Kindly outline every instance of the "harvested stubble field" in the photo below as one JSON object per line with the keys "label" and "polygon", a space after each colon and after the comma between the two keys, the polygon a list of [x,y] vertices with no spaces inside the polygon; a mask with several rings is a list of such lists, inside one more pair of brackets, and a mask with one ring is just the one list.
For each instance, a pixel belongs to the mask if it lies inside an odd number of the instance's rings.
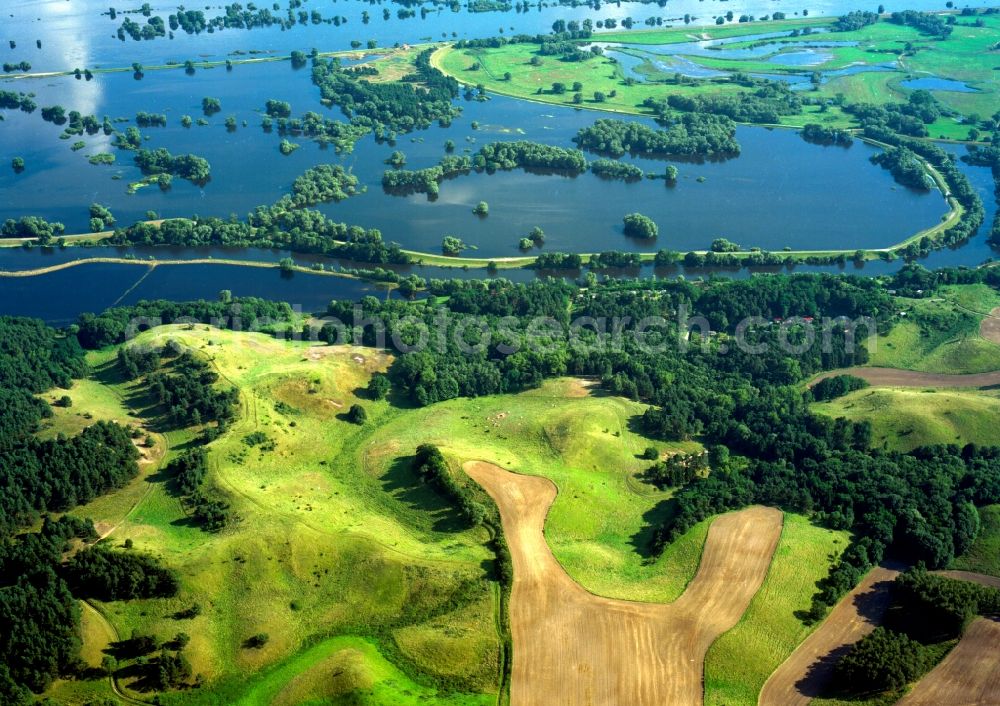
{"label": "harvested stubble field", "polygon": [[1000,619],[980,617],[970,624],[956,647],[947,655],[943,661],[913,686],[909,694],[898,702],[898,706],[983,706],[1000,703],[1000,640]]}
{"label": "harvested stubble field", "polygon": [[557,492],[549,479],[512,473],[486,462],[468,462],[464,470],[497,501],[513,562],[514,582],[511,599],[512,635],[515,644],[510,703],[520,706],[563,704],[629,704],[634,706],[703,703],[702,677],[705,652],[716,638],[737,623],[766,576],[781,531],[782,515],[778,510],[758,506],[721,516],[710,527],[698,572],[681,597],[671,604],[640,603],[604,598],[588,592],[570,578],[554,557],[544,537],[545,518]]}

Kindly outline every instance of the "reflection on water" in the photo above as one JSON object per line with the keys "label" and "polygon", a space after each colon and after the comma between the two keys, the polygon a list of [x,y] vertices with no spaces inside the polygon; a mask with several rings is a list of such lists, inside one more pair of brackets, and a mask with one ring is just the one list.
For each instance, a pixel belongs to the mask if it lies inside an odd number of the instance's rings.
{"label": "reflection on water", "polygon": [[929,76],[913,79],[909,79],[901,83],[901,87],[912,89],[934,90],[967,93],[978,92],[978,89],[959,81],[943,78]]}

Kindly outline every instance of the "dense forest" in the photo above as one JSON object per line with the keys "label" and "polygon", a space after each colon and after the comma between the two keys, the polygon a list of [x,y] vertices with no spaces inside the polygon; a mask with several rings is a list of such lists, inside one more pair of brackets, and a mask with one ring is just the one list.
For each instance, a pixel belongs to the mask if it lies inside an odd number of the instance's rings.
{"label": "dense forest", "polygon": [[53,412],[37,394],[55,387],[66,387],[87,372],[82,349],[75,335],[55,331],[36,320],[4,317],[0,319],[0,558],[0,694],[6,704],[30,703],[31,691],[40,692],[58,675],[79,669],[79,597],[123,598],[144,595],[172,595],[177,586],[175,577],[151,558],[101,549],[85,549],[64,563],[64,556],[78,539],[88,543],[98,539],[92,524],[66,515],[56,522],[46,516],[38,532],[16,533],[48,511],[65,511],[123,485],[136,476],[138,452],[133,442],[134,431],[110,422],[98,421],[71,438],[63,435],[43,440],[35,435],[41,421]]}

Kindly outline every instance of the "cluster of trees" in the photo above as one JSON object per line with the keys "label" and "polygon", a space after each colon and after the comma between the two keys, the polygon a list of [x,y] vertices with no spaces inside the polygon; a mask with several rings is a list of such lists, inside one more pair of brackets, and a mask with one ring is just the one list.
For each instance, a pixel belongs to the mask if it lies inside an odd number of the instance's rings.
{"label": "cluster of trees", "polygon": [[352,72],[342,69],[337,60],[325,60],[313,57],[312,81],[319,87],[323,102],[339,105],[352,124],[372,129],[379,138],[390,139],[394,134],[427,128],[435,120],[448,125],[457,110],[451,102],[459,95],[459,83],[430,65],[429,57],[433,50],[429,49],[419,53],[414,62],[414,73],[404,77],[400,82],[373,83],[356,77]]}
{"label": "cluster of trees", "polygon": [[72,668],[78,662],[80,645],[80,610],[78,602],[59,573],[62,551],[67,542],[74,539],[92,540],[97,538],[92,525],[68,516],[55,522],[47,517],[40,531],[0,538],[0,692],[4,695],[6,703],[21,705],[35,702],[31,692],[42,692],[58,674]]}
{"label": "cluster of trees", "polygon": [[177,576],[173,571],[163,567],[153,558],[139,553],[115,551],[99,545],[76,553],[63,567],[62,574],[74,595],[83,598],[94,598],[104,601],[128,600],[139,598],[165,598],[175,596],[180,585]]}
{"label": "cluster of trees", "polygon": [[31,67],[30,63],[26,61],[22,61],[17,63],[11,63],[5,62],[3,65],[3,69],[4,73],[22,72],[23,73],[30,71]]}
{"label": "cluster of trees", "polygon": [[828,145],[837,145],[846,147],[853,144],[853,137],[849,131],[838,128],[833,128],[814,123],[809,123],[804,126],[800,133],[804,140],[817,144]]}
{"label": "cluster of trees", "polygon": [[36,512],[66,510],[123,485],[133,478],[137,471],[136,462],[138,455],[128,429],[113,423],[99,421],[72,438],[59,437],[42,441],[27,433],[33,412],[35,423],[45,412],[45,408],[25,403],[23,399],[8,393],[8,399],[17,406],[12,408],[12,417],[4,421],[12,433],[0,452],[0,532],[27,522]]}
{"label": "cluster of trees", "polygon": [[209,498],[201,488],[208,469],[207,453],[204,448],[199,446],[189,450],[169,463],[165,471],[172,477],[177,493],[183,497],[185,506],[190,509],[195,522],[206,531],[214,532],[222,530],[230,520],[228,504],[221,500]]}
{"label": "cluster of trees", "polygon": [[841,374],[822,379],[810,388],[814,400],[822,402],[833,400],[854,391],[868,387],[868,383],[864,379],[848,374]]}
{"label": "cluster of trees", "polygon": [[845,105],[843,110],[855,116],[864,128],[881,127],[903,135],[914,137],[927,137],[929,133],[926,126],[936,121],[939,117],[947,112],[930,92],[921,89],[911,92],[905,103],[892,103],[881,105],[866,103],[858,103]]}
{"label": "cluster of trees", "polygon": [[117,30],[116,34],[120,41],[125,41],[126,36],[131,37],[134,41],[145,40],[151,40],[159,37],[166,36],[166,27],[162,18],[157,16],[147,18],[146,24],[142,25],[127,17],[123,21]]}
{"label": "cluster of trees", "polygon": [[136,115],[136,124],[140,127],[166,127],[167,123],[167,118],[165,114],[158,114],[143,112],[138,112]]}
{"label": "cluster of trees", "polygon": [[265,106],[265,111],[267,115],[273,118],[287,118],[291,117],[291,106],[289,102],[272,99],[267,99]]}
{"label": "cluster of trees", "polygon": [[219,99],[214,97],[204,97],[202,100],[202,108],[203,112],[206,116],[210,116],[221,111],[221,103]]}
{"label": "cluster of trees", "polygon": [[739,154],[740,147],[735,138],[735,125],[729,117],[707,114],[690,113],[682,115],[679,119],[663,120],[664,129],[655,130],[637,122],[612,119],[599,119],[591,126],[581,129],[572,140],[581,147],[603,153],[619,156],[627,153],[655,156],[684,155],[706,156]]}
{"label": "cluster of trees", "polygon": [[113,145],[120,149],[133,151],[141,149],[144,139],[140,131],[135,126],[130,126],[123,132],[116,133]]}
{"label": "cluster of trees", "polygon": [[538,56],[557,56],[561,61],[574,62],[586,61],[598,55],[596,51],[583,51],[576,42],[559,39],[553,39],[541,43],[537,52]]}
{"label": "cluster of trees", "polygon": [[37,109],[37,105],[31,96],[24,93],[5,90],[0,90],[0,109],[9,109],[11,110],[18,109],[26,113],[31,113]]}
{"label": "cluster of trees", "polygon": [[642,475],[643,480],[661,489],[673,488],[685,485],[696,477],[705,475],[709,469],[707,454],[703,453],[696,454],[673,454],[647,468]]}
{"label": "cluster of trees", "polygon": [[[801,111],[802,98],[791,90],[787,84],[780,82],[768,82],[752,91],[729,94],[710,93],[685,95],[681,94],[671,94],[665,102],[651,98],[644,101],[644,106],[651,108],[659,115],[666,115],[668,108],[694,113],[711,114],[726,116],[737,122],[773,124],[779,123],[781,116],[797,114]],[[740,75],[734,75],[731,80],[737,82],[744,80]]]}
{"label": "cluster of trees", "polygon": [[358,193],[358,178],[339,165],[323,164],[309,169],[293,181],[291,195],[285,197],[278,202],[279,207],[285,204],[286,200],[290,202],[289,207],[298,209],[329,201],[334,201],[338,202]]}
{"label": "cluster of trees", "polygon": [[574,174],[584,171],[587,167],[586,159],[581,151],[528,141],[489,142],[471,156],[445,155],[436,166],[417,170],[392,169],[384,171],[382,181],[383,187],[401,194],[424,193],[435,196],[439,193],[441,181],[473,170],[489,172],[519,168],[530,170],[554,170]]}
{"label": "cluster of trees", "polygon": [[592,270],[637,268],[641,265],[641,255],[638,253],[612,250],[593,254],[590,258],[588,265]]}
{"label": "cluster of trees", "polygon": [[307,111],[301,118],[279,117],[272,119],[270,115],[265,115],[262,121],[262,127],[267,131],[277,128],[278,134],[305,135],[311,137],[322,145],[333,145],[335,150],[339,153],[352,151],[355,143],[369,132],[370,128],[324,117],[312,111]]}
{"label": "cluster of trees", "polygon": [[39,512],[67,509],[125,483],[135,475],[137,454],[126,429],[112,423],[97,423],[73,438],[59,437],[43,441],[33,436],[40,420],[51,415],[48,405],[34,396],[55,386],[69,387],[73,379],[86,373],[82,349],[74,338],[60,335],[37,320],[2,317],[0,321],[0,537],[31,521]]}
{"label": "cluster of trees", "polygon": [[929,176],[915,153],[905,147],[899,146],[890,148],[871,157],[870,161],[890,171],[897,183],[914,189],[927,190],[934,186],[933,179]]}
{"label": "cluster of trees", "polygon": [[[297,1],[292,1],[284,13],[280,13],[277,3],[262,7],[236,2],[223,5],[221,14],[207,19],[203,10],[189,10],[179,6],[177,11],[168,15],[166,22],[160,15],[153,16],[147,2],[142,11],[147,23],[142,25],[126,16],[117,31],[118,38],[123,41],[128,37],[134,40],[150,40],[166,36],[173,38],[175,32],[182,31],[190,35],[205,33],[211,34],[228,29],[242,29],[246,30],[263,27],[278,26],[283,29],[290,29],[296,25],[341,24],[347,20],[343,16],[324,17],[320,10],[303,11]],[[113,7],[109,16],[115,19],[117,15]]]}
{"label": "cluster of trees", "polygon": [[92,203],[89,209],[91,232],[98,233],[112,228],[115,224],[115,219],[109,208],[97,203]]}
{"label": "cluster of trees", "polygon": [[210,164],[205,158],[192,154],[174,156],[165,148],[161,148],[155,150],[137,149],[134,159],[136,163],[145,174],[167,174],[183,178],[197,184],[206,184],[210,176]]}
{"label": "cluster of trees", "polygon": [[413,462],[414,470],[421,480],[431,486],[453,504],[470,524],[477,525],[482,523],[486,514],[484,506],[472,498],[471,493],[453,478],[446,461],[437,446],[429,444],[422,444],[417,447]]}
{"label": "cluster of trees", "polygon": [[554,170],[578,173],[584,171],[587,165],[584,156],[579,150],[571,149],[529,141],[520,140],[508,142],[495,142],[482,146],[473,158],[473,167],[490,171],[501,169],[507,170],[516,168]]}
{"label": "cluster of trees", "polygon": [[582,258],[579,254],[573,253],[548,252],[541,253],[535,258],[534,267],[540,270],[576,270],[580,269],[583,263]]}
{"label": "cluster of trees", "polygon": [[868,11],[853,11],[839,17],[834,23],[833,28],[834,31],[845,32],[854,31],[879,22],[879,14]]}
{"label": "cluster of trees", "polygon": [[385,243],[380,231],[334,222],[320,212],[309,209],[290,209],[290,200],[276,205],[259,207],[248,216],[247,221],[213,218],[177,219],[166,220],[160,226],[141,222],[117,231],[107,241],[116,244],[145,245],[159,245],[163,244],[192,246],[209,245],[271,247],[345,258],[361,262],[405,264],[411,260],[396,243]]}
{"label": "cluster of trees", "polygon": [[603,178],[630,181],[634,181],[642,179],[644,175],[643,169],[633,164],[617,160],[599,159],[590,164],[590,168],[592,172]]}
{"label": "cluster of trees", "polygon": [[895,24],[912,26],[922,33],[942,39],[946,39],[953,32],[953,25],[941,15],[931,13],[909,10],[892,12],[887,21]]}
{"label": "cluster of trees", "polygon": [[624,226],[624,233],[626,236],[644,239],[653,239],[657,237],[658,233],[658,228],[655,222],[648,217],[640,213],[633,213],[625,216],[623,220]]}
{"label": "cluster of trees", "polygon": [[64,224],[57,222],[49,222],[40,217],[34,216],[24,216],[16,220],[7,218],[0,228],[0,236],[7,238],[32,238],[42,245],[46,245],[65,232]]}
{"label": "cluster of trees", "polygon": [[147,377],[148,387],[173,421],[185,425],[199,425],[214,421],[221,427],[233,418],[238,400],[238,391],[232,388],[219,389],[215,386],[220,376],[210,369],[207,364],[190,352],[185,351],[169,362],[166,368],[150,373]]}

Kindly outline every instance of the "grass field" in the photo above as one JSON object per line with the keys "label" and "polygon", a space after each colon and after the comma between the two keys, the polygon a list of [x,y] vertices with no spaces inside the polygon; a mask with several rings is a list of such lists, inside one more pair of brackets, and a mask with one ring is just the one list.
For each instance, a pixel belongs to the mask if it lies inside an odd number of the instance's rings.
{"label": "grass field", "polygon": [[[495,594],[484,568],[491,556],[484,546],[485,530],[462,528],[436,495],[418,485],[392,456],[380,457],[365,469],[341,465],[342,452],[368,431],[338,418],[341,409],[360,400],[354,392],[389,361],[381,356],[356,357],[345,349],[312,350],[259,335],[170,327],[145,333],[138,343],[178,340],[209,357],[222,377],[242,389],[240,419],[210,447],[212,492],[226,499],[240,520],[219,534],[208,534],[189,524],[180,502],[155,471],[120,492],[73,511],[115,530],[107,541],[119,546],[126,538],[179,571],[183,588],[177,598],[98,605],[122,635],[150,632],[163,642],[182,630],[192,636],[186,654],[210,687],[184,695],[183,702],[238,701],[246,687],[244,675],[282,664],[325,635],[363,634],[399,667],[420,676],[424,687],[465,695],[467,702],[495,694],[499,672]],[[113,371],[96,362],[96,380],[80,382],[70,393],[75,405],[61,412],[47,433],[80,424],[76,412],[93,409],[92,418],[126,418],[157,428],[155,412],[130,384],[115,380]],[[273,452],[249,448],[242,439],[251,431],[261,431],[276,443]],[[190,432],[170,432],[163,437],[173,453],[190,444]],[[374,421],[392,411],[388,403],[361,400]],[[242,649],[242,640],[262,631],[271,637],[262,649]],[[172,614],[200,602],[203,613],[192,620],[174,620]],[[384,676],[384,669],[376,664],[370,673]]]}
{"label": "grass field", "polygon": [[[360,392],[373,372],[386,369],[390,358],[365,349],[318,347],[208,328],[169,326],[142,333],[136,344],[178,341],[207,359],[227,384],[240,389],[240,413],[227,432],[209,445],[208,493],[226,499],[238,521],[214,535],[193,526],[159,470],[162,462],[192,445],[195,430],[168,431],[152,399],[117,374],[114,350],[89,355],[93,374],[69,390],[73,406],[59,409],[42,433],[72,433],[101,418],[139,425],[154,438],[140,477],[123,489],[73,511],[93,520],[114,547],[129,539],[179,572],[182,590],[176,598],[96,604],[110,624],[89,615],[86,633],[151,634],[163,642],[183,631],[192,636],[185,653],[206,686],[163,696],[164,702],[213,703],[299,702],[323,697],[361,703],[401,702],[394,691],[416,702],[473,703],[496,700],[500,654],[495,583],[490,579],[486,529],[467,527],[443,499],[417,481],[405,459],[420,442],[438,443],[454,464],[473,457],[547,475],[561,490],[545,529],[558,561],[589,590],[608,596],[648,601],[671,601],[681,594],[696,572],[710,522],[700,523],[653,563],[646,560],[647,526],[670,511],[669,493],[655,490],[636,477],[650,463],[637,457],[651,443],[629,427],[644,405],[592,391],[589,381],[563,378],[524,394],[451,401],[420,410],[368,399]],[[92,682],[60,682],[52,693],[73,703],[109,693],[106,679]],[[368,409],[369,422],[361,428],[340,418],[356,402]],[[275,443],[272,451],[248,447],[243,438],[259,430]],[[322,677],[330,665],[356,676],[335,687]],[[271,637],[262,649],[244,649],[241,642],[261,631]],[[203,610],[197,618],[177,620],[172,616],[198,602]],[[658,444],[661,452],[698,450],[699,444]],[[85,653],[97,657],[104,643],[88,637]],[[118,683],[127,690],[134,682],[124,677]]]}
{"label": "grass field", "polygon": [[995,576],[1000,576],[1000,505],[990,505],[979,509],[981,522],[980,533],[969,551],[952,562],[951,568],[955,569],[975,572]]}
{"label": "grass field", "polygon": [[814,411],[833,417],[845,417],[853,421],[870,420],[873,428],[873,445],[891,450],[907,451],[922,445],[975,443],[989,445],[997,442],[996,420],[1000,414],[1000,390],[947,390],[872,387],[857,391],[832,401],[814,405]]}
{"label": "grass field", "polygon": [[[706,68],[767,74],[826,72],[858,65],[879,65],[900,59],[893,71],[863,72],[833,77],[805,96],[833,99],[841,95],[849,102],[865,101],[879,103],[904,101],[911,91],[900,84],[907,79],[934,76],[964,82],[976,90],[968,93],[934,90],[934,95],[949,108],[965,115],[991,116],[1000,97],[994,71],[995,57],[990,50],[1000,34],[1000,17],[984,16],[985,27],[973,27],[970,20],[958,23],[949,39],[940,41],[924,36],[911,27],[882,22],[851,32],[835,33],[819,31],[809,35],[781,38],[772,54],[746,59],[687,56],[683,58]],[[669,94],[727,93],[748,90],[726,82],[701,82],[691,85],[669,85],[662,82],[673,78],[673,68],[658,69],[649,48],[701,39],[731,38],[807,27],[829,26],[830,19],[807,19],[701,28],[696,32],[687,27],[596,33],[596,41],[620,43],[641,62],[636,69],[645,79],[627,86],[624,67],[609,55],[580,62],[564,62],[555,57],[538,55],[536,44],[514,44],[496,48],[439,49],[432,59],[437,67],[467,84],[483,84],[489,91],[556,104],[573,105],[572,91],[557,96],[549,90],[554,82],[583,83],[584,106],[608,111],[637,114],[649,113],[641,104],[648,97],[662,97]],[[782,54],[795,51],[797,42],[822,40],[858,42],[855,46],[824,47],[818,65],[802,67],[782,63]],[[782,123],[796,127],[814,121],[838,127],[852,126],[852,118],[835,106],[821,113],[816,106],[806,106],[799,114],[782,117]],[[970,127],[952,118],[942,118],[929,127],[934,138],[967,139]],[[594,91],[617,94],[598,104],[594,99]],[[726,48],[748,47],[750,41],[733,43]],[[534,66],[529,62],[537,54],[542,64]],[[900,56],[908,44],[913,55]]]}
{"label": "grass field", "polygon": [[1000,369],[1000,346],[983,338],[980,332],[981,322],[993,308],[1000,306],[1000,294],[986,285],[943,286],[933,298],[919,299],[897,298],[897,302],[905,317],[896,324],[888,335],[879,336],[874,346],[869,346],[870,358],[869,364],[873,366],[898,368],[937,373],[973,373],[986,372]]}
{"label": "grass field", "polygon": [[791,653],[810,631],[796,616],[797,611],[808,611],[818,581],[827,575],[832,561],[848,544],[848,533],[828,530],[814,525],[803,517],[786,513],[781,536],[773,557],[766,579],[738,624],[719,638],[708,651],[705,663],[705,704],[709,706],[754,706],[766,679]]}

